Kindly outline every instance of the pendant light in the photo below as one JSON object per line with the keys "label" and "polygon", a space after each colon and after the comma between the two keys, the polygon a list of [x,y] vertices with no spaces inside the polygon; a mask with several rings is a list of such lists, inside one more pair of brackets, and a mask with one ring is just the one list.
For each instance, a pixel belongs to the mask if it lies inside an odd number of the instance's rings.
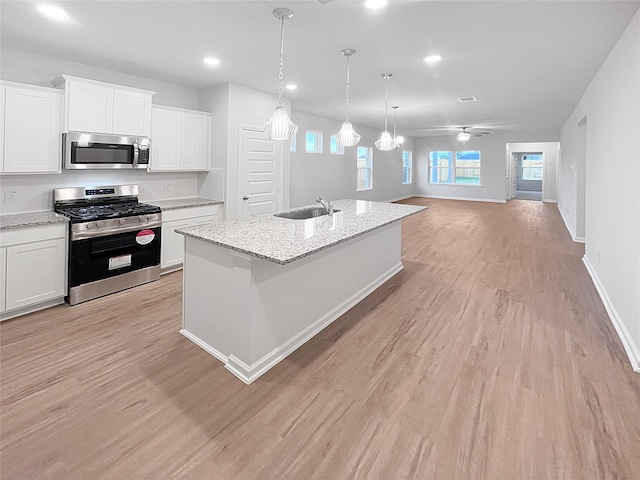
{"label": "pendant light", "polygon": [[357,51],[353,49],[344,49],[340,52],[347,58],[346,96],[346,118],[340,130],[336,135],[338,143],[343,146],[356,146],[362,136],[355,132],[351,123],[349,120],[349,102],[350,72],[349,65],[350,57]]}
{"label": "pendant light", "polygon": [[285,8],[278,8],[273,11],[273,15],[277,18],[281,20],[280,49],[279,76],[279,87],[278,104],[270,120],[262,126],[264,132],[270,140],[287,140],[294,136],[298,130],[298,126],[292,123],[286,111],[282,105],[283,81],[283,61],[284,39],[284,26],[285,20],[293,17],[293,12]]}
{"label": "pendant light", "polygon": [[396,148],[395,143],[389,132],[387,128],[388,99],[388,79],[394,74],[390,73],[384,73],[380,75],[385,79],[385,119],[384,130],[381,135],[381,136],[375,143],[376,149],[383,151],[388,151],[392,150]]}
{"label": "pendant light", "polygon": [[396,136],[396,126],[397,112],[398,106],[393,106],[394,114],[393,138],[393,140],[395,145],[395,149],[401,148],[400,147],[403,142],[404,144],[404,137],[400,135],[401,136]]}

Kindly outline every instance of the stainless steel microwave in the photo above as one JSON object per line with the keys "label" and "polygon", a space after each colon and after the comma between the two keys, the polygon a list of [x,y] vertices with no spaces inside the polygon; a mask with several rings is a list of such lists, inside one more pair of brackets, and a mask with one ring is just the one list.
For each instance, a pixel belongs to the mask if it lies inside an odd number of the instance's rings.
{"label": "stainless steel microwave", "polygon": [[125,169],[129,168],[140,169],[149,169],[150,140],[146,137],[136,137],[85,133],[63,133],[63,165],[65,169]]}

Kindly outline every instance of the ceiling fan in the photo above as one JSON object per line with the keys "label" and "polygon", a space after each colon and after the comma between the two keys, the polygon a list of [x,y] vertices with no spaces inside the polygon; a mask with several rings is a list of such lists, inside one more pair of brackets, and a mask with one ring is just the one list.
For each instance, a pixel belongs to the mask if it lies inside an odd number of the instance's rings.
{"label": "ceiling fan", "polygon": [[462,129],[457,134],[458,140],[465,142],[469,140],[472,136],[476,137],[480,137],[491,133],[488,131],[475,131],[470,132],[469,129],[479,128],[478,127],[468,126],[463,127],[457,127]]}

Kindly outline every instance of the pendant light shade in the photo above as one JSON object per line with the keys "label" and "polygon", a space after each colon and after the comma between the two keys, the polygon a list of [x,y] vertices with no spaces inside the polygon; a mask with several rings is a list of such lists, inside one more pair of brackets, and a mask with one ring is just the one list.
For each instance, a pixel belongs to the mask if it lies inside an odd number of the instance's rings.
{"label": "pendant light shade", "polygon": [[394,149],[399,149],[401,145],[404,141],[404,138],[401,136],[396,136],[396,128],[397,112],[398,106],[393,106],[394,114],[393,136],[393,141],[395,145]]}
{"label": "pendant light shade", "polygon": [[380,75],[385,79],[385,121],[384,130],[381,135],[381,136],[375,143],[376,149],[383,151],[388,151],[392,150],[396,148],[395,142],[387,128],[388,99],[388,79],[394,74],[390,73],[384,73]]}
{"label": "pendant light shade", "polygon": [[299,127],[290,121],[287,111],[280,105],[275,108],[273,115],[270,120],[262,126],[263,130],[268,137],[273,140],[287,140],[293,137],[296,133]]}
{"label": "pendant light shade", "polygon": [[346,96],[346,117],[339,132],[336,135],[338,143],[343,146],[356,146],[362,136],[355,132],[351,123],[349,120],[349,103],[350,73],[349,64],[350,58],[356,51],[353,49],[345,49],[340,52],[347,58]]}
{"label": "pendant light shade", "polygon": [[395,150],[396,146],[390,133],[386,130],[382,132],[381,137],[374,143],[377,149],[382,151],[386,151]]}
{"label": "pendant light shade", "polygon": [[270,140],[287,140],[293,137],[298,130],[298,126],[292,123],[286,111],[282,105],[283,81],[283,63],[284,41],[284,26],[285,20],[293,17],[293,12],[285,8],[278,8],[273,11],[273,15],[281,21],[280,50],[279,75],[279,89],[278,104],[270,120],[262,126],[264,132]]}
{"label": "pendant light shade", "polygon": [[471,136],[468,132],[465,131],[458,134],[458,140],[465,142],[469,140]]}

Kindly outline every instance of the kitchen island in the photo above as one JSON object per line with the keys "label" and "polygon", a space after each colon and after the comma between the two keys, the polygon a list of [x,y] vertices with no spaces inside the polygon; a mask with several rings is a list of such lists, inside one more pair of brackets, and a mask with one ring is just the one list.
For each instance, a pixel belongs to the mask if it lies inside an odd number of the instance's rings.
{"label": "kitchen island", "polygon": [[252,382],[368,295],[403,268],[401,261],[401,220],[427,207],[356,200],[335,201],[336,213],[304,220],[283,218],[271,215],[261,215],[246,219],[224,221],[175,230],[185,236],[182,334],[223,362],[228,369],[246,383]]}

